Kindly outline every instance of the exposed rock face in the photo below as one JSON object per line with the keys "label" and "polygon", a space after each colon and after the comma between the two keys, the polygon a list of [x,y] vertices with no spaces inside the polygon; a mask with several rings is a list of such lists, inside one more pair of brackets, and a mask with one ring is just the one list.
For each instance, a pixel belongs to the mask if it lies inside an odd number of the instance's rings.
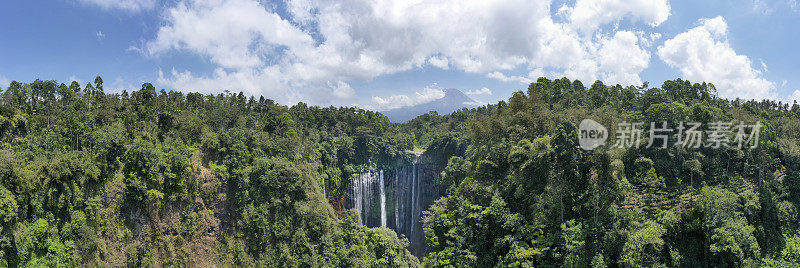
{"label": "exposed rock face", "polygon": [[443,168],[433,164],[424,163],[424,155],[415,159],[413,164],[403,166],[387,171],[383,170],[371,171],[353,175],[350,193],[348,193],[348,208],[354,208],[358,210],[361,224],[370,227],[386,227],[394,230],[399,235],[405,236],[410,242],[409,249],[415,256],[423,256],[425,244],[421,221],[422,212],[428,209],[433,202],[444,194],[444,189],[440,182],[440,174]]}

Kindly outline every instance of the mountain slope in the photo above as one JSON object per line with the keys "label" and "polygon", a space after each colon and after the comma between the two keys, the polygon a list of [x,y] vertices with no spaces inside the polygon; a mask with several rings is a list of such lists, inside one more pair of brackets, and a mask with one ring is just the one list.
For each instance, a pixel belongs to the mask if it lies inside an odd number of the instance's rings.
{"label": "mountain slope", "polygon": [[398,108],[389,110],[382,113],[388,117],[392,123],[404,123],[418,116],[435,110],[440,115],[445,115],[465,107],[472,108],[479,106],[477,102],[466,95],[457,89],[449,88],[451,89],[445,89],[445,97],[426,103],[405,107]]}

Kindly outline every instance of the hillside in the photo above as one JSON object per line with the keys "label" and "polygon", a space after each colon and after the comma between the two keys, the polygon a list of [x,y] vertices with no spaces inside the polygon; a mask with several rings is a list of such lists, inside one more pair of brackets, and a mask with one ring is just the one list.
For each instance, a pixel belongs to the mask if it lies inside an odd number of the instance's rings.
{"label": "hillside", "polygon": [[[469,145],[463,154],[449,158],[441,180],[449,186],[448,195],[435,203],[424,221],[427,246],[426,265],[438,267],[544,266],[567,267],[773,267],[796,266],[800,239],[797,210],[800,197],[800,106],[771,101],[726,100],[714,96],[714,85],[681,80],[667,81],[659,88],[608,86],[599,81],[586,88],[580,81],[540,79],[523,91],[517,92],[509,100],[448,116],[423,116],[410,121],[403,127],[441,152],[468,139]],[[641,146],[613,146],[624,139],[612,132],[606,145],[590,151],[580,149],[578,123],[587,118],[592,119],[619,135],[622,122],[663,122],[676,129],[649,148],[649,123],[642,123]],[[686,138],[677,131],[680,122],[705,124],[703,143],[696,147],[679,144]],[[745,127],[751,134],[754,129],[760,137],[736,147],[739,122],[760,128]],[[730,132],[713,133],[712,128],[730,123]],[[731,146],[719,146],[706,142],[718,138],[729,141]],[[669,143],[663,148],[657,144]]]}
{"label": "hillside", "polygon": [[[800,106],[771,101],[718,99],[713,85],[682,80],[667,81],[659,87],[608,86],[599,81],[586,88],[578,80],[541,78],[506,101],[442,114],[425,113],[403,124],[396,124],[380,113],[354,108],[322,108],[301,103],[287,108],[268,99],[235,94],[206,95],[157,90],[147,82],[137,91],[106,94],[100,77],[93,85],[60,84],[55,81],[12,82],[0,95],[0,266],[103,266],[430,267],[793,267],[800,261]],[[696,147],[680,145],[684,138],[674,131],[649,147],[650,125],[645,123],[639,140],[617,137],[622,122],[664,122],[678,130],[681,122],[703,124],[704,142]],[[579,123],[588,117],[612,132],[606,144],[593,150],[581,150]],[[753,126],[745,134],[759,134],[737,146],[713,147],[714,140],[737,144],[739,122]],[[443,103],[456,104],[465,100],[454,90]],[[640,141],[642,146],[613,146]],[[731,131],[711,134],[727,125]]]}
{"label": "hillside", "polygon": [[401,133],[381,114],[350,108],[332,109],[299,105],[292,107],[278,105],[267,99],[246,98],[241,94],[202,95],[197,93],[157,92],[148,82],[138,91],[107,95],[98,76],[97,83],[84,87],[39,80],[29,83],[13,83],[0,94],[0,260],[0,266],[115,266],[185,266],[334,267],[419,266],[418,260],[405,249],[407,243],[390,230],[365,228],[352,211],[344,211],[341,206],[350,173],[370,167],[371,161],[396,159],[413,146],[411,137]]}

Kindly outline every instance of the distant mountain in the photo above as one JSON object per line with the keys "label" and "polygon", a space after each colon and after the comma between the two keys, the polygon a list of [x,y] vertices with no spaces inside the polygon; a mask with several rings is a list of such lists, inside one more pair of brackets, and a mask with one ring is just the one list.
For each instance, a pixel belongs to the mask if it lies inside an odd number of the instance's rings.
{"label": "distant mountain", "polygon": [[445,95],[443,98],[437,99],[433,101],[412,106],[397,108],[382,112],[385,115],[394,123],[404,123],[420,115],[425,114],[431,111],[436,111],[438,114],[443,115],[449,114],[464,107],[473,108],[479,106],[477,102],[469,97],[459,90],[450,88],[452,89],[444,89]]}

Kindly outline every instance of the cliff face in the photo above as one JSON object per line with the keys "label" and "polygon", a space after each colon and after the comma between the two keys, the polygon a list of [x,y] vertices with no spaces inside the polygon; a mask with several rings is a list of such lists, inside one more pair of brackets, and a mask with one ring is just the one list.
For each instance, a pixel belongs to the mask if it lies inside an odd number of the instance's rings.
{"label": "cliff face", "polygon": [[444,168],[432,162],[429,155],[423,154],[415,158],[412,163],[400,166],[390,170],[383,170],[371,171],[353,175],[351,182],[351,188],[348,194],[348,208],[354,208],[358,210],[361,224],[370,227],[385,227],[393,230],[399,235],[405,236],[410,242],[409,249],[415,256],[423,256],[425,244],[421,221],[422,212],[428,209],[434,201],[443,196],[445,190],[441,183],[440,173]]}

